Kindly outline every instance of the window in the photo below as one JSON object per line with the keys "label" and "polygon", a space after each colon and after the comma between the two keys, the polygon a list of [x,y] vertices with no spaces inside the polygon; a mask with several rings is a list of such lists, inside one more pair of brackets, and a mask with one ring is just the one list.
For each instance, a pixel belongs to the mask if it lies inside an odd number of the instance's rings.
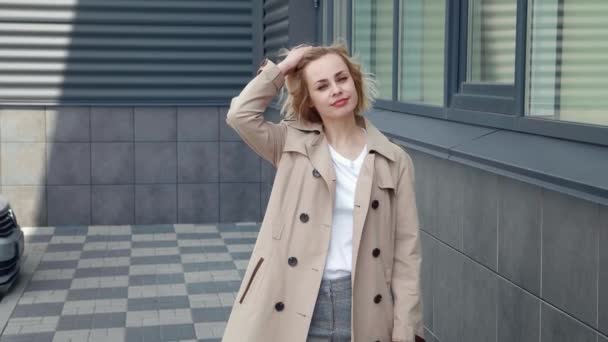
{"label": "window", "polygon": [[322,2],[322,29],[323,44],[328,45],[337,42],[343,42],[349,45],[351,30],[351,17],[350,13],[352,9],[350,0],[327,0]]}
{"label": "window", "polygon": [[516,0],[471,0],[469,4],[468,47],[468,68],[467,81],[478,82],[489,82],[512,85],[514,84],[516,16]]}
{"label": "window", "polygon": [[401,112],[580,141],[608,146],[608,39],[608,1],[604,0],[327,0],[328,14],[327,36],[332,40],[344,38],[368,71],[376,76],[380,95],[375,107]]}
{"label": "window", "polygon": [[444,72],[445,0],[400,0],[399,47],[398,101],[415,102],[436,105],[443,105],[444,86],[443,82]]}
{"label": "window", "polygon": [[515,74],[517,19],[517,0],[462,0],[459,4],[459,16],[453,19],[453,29],[460,32],[460,44],[454,58],[458,63],[459,73],[456,81],[458,86],[451,98],[450,104],[452,108],[483,112],[488,111],[505,115],[513,115],[517,112]]}
{"label": "window", "polygon": [[333,33],[334,41],[342,41],[346,42],[348,38],[348,14],[348,5],[347,0],[334,0],[333,23]]}
{"label": "window", "polygon": [[393,71],[393,0],[353,0],[353,26],[352,49],[355,55],[359,57],[365,69],[376,77],[378,84],[378,94],[380,99],[392,99]]}
{"label": "window", "polygon": [[608,34],[608,3],[604,0],[535,0],[530,2],[529,13],[530,40],[527,49],[527,56],[529,72],[526,112],[531,117],[608,126],[608,42],[606,38]]}

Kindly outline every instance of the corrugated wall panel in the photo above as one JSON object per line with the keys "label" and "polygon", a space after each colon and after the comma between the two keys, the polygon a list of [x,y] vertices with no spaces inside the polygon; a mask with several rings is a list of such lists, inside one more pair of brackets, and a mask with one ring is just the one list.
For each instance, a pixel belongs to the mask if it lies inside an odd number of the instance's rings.
{"label": "corrugated wall panel", "polygon": [[275,60],[280,48],[288,47],[288,33],[289,21],[288,10],[289,0],[264,0],[264,54]]}
{"label": "corrugated wall panel", "polygon": [[0,0],[0,102],[91,103],[124,102],[143,103],[226,102],[238,93],[250,78],[252,67],[252,0]]}

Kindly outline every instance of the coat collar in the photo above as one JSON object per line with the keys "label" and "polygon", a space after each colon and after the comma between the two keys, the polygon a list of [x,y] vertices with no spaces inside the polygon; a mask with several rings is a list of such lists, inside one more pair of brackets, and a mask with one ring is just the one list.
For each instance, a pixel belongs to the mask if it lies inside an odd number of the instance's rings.
{"label": "coat collar", "polygon": [[[370,152],[374,151],[380,154],[389,160],[394,162],[396,159],[395,151],[390,141],[366,118],[362,116],[356,116],[357,125],[366,129],[367,133],[367,145]],[[298,120],[285,120],[284,122],[289,126],[302,131],[317,132],[317,133],[310,143],[313,147],[319,144],[324,140],[324,134],[323,125],[320,123],[306,122]],[[300,149],[295,146],[290,146],[294,150],[300,150]],[[290,143],[296,143],[294,140]]]}

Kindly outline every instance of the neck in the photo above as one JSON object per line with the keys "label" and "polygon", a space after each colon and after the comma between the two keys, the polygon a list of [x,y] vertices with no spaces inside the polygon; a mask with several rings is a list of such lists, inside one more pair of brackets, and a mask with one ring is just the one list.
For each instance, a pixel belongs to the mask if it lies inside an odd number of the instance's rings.
{"label": "neck", "polygon": [[364,137],[363,132],[356,122],[354,114],[338,119],[324,119],[323,122],[324,129],[328,142],[334,147],[345,146],[355,144]]}

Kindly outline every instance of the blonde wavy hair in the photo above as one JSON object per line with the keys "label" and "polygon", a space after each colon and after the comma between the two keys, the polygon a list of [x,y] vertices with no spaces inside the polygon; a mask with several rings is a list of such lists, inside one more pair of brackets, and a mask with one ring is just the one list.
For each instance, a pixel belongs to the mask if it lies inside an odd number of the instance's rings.
{"label": "blonde wavy hair", "polygon": [[[358,100],[354,110],[354,115],[360,115],[372,106],[377,93],[375,80],[372,75],[364,72],[360,63],[353,57],[349,56],[347,48],[344,43],[335,43],[329,46],[313,46],[302,58],[298,64],[286,77],[285,82],[285,86],[282,91],[280,100],[282,103],[281,114],[285,119],[321,123],[322,121],[319,113],[312,105],[303,71],[308,64],[328,54],[335,54],[342,58],[347,67],[350,74],[353,79],[357,94]],[[282,49],[278,55],[284,58],[291,51],[287,49]]]}

